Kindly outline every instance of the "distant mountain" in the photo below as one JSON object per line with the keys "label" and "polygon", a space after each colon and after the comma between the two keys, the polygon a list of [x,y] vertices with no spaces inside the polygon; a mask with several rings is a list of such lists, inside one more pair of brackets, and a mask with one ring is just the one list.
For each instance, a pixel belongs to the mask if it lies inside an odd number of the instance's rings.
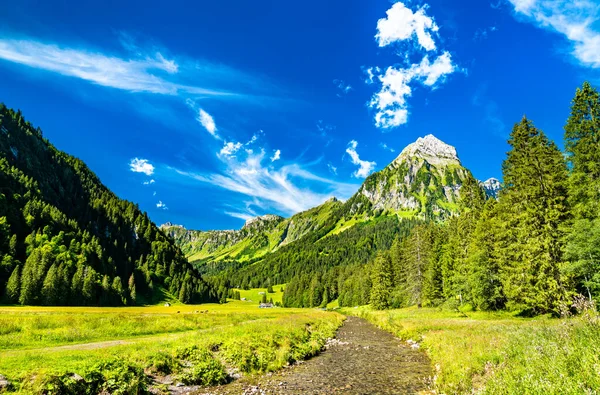
{"label": "distant mountain", "polygon": [[382,170],[369,176],[360,188],[357,194],[350,199],[351,205],[350,212],[359,215],[370,217],[374,215],[396,215],[407,218],[417,217],[431,219],[442,220],[458,212],[457,203],[460,199],[460,188],[466,177],[470,176],[470,172],[462,166],[456,152],[455,148],[441,141],[432,135],[428,135],[407,146],[394,161]]}
{"label": "distant mountain", "polygon": [[166,292],[185,302],[197,302],[214,300],[212,291],[189,263],[181,251],[134,203],[117,198],[81,160],[58,150],[42,136],[42,131],[25,120],[20,111],[13,111],[0,104],[0,299],[10,303],[58,305],[114,305],[155,302]]}
{"label": "distant mountain", "polygon": [[358,224],[370,221],[379,217],[396,217],[400,219],[413,219],[442,221],[457,213],[461,187],[465,179],[472,176],[469,170],[462,166],[455,148],[441,141],[432,135],[428,135],[407,146],[394,161],[382,170],[369,176],[354,196],[343,203],[334,198],[317,207],[295,215],[287,219],[273,215],[259,217],[249,220],[240,230],[218,231],[193,231],[169,224],[160,227],[168,234],[172,236],[192,262],[205,262],[231,260],[243,262],[256,260],[290,243],[317,232],[325,237],[343,232]]}
{"label": "distant mountain", "polygon": [[181,226],[173,225],[168,223],[161,226],[162,230],[174,239],[191,261],[207,261],[229,259],[234,259],[242,261],[258,258],[282,246],[292,242],[321,227],[325,222],[342,203],[334,198],[332,198],[323,204],[312,209],[297,214],[287,219],[274,215],[264,215],[247,220],[244,226],[238,230],[226,230],[206,231],[188,230]]}
{"label": "distant mountain", "polygon": [[501,182],[495,178],[489,178],[489,179],[480,183],[482,187],[483,187],[485,191],[487,196],[490,197],[497,199],[499,193],[502,188]]}

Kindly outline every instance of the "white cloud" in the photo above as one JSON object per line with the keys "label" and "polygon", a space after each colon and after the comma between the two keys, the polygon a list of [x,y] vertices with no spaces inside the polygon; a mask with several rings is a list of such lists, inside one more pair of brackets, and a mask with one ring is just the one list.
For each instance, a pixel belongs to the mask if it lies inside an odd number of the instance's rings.
{"label": "white cloud", "polygon": [[[412,89],[416,83],[435,89],[438,82],[443,82],[446,76],[457,70],[448,51],[443,51],[440,55],[436,55],[432,64],[426,52],[437,51],[437,46],[434,39],[439,29],[433,18],[427,15],[428,5],[423,5],[414,12],[401,2],[397,2],[386,12],[388,17],[378,20],[376,37],[380,47],[404,41],[412,42],[416,40],[416,46],[417,52],[425,52],[419,63],[415,63],[408,67],[389,66],[384,72],[378,66],[365,69],[367,75],[366,84],[374,84],[377,80],[381,85],[380,90],[372,96],[369,107],[375,109],[375,123],[377,127],[384,129],[396,127],[407,123],[409,114],[407,99],[412,95]],[[408,63],[410,54],[405,54],[404,62]]]}
{"label": "white cloud", "polygon": [[[174,169],[179,174],[213,186],[235,192],[253,198],[251,205],[259,207],[263,210],[267,207],[271,213],[274,209],[286,214],[293,214],[313,207],[322,203],[332,196],[336,196],[346,199],[356,191],[358,185],[336,182],[316,175],[297,164],[287,165],[275,170],[272,166],[262,166],[265,159],[265,151],[255,152],[247,149],[245,158],[241,158],[241,154],[235,158],[228,158],[224,163],[228,165],[226,171],[222,173],[210,174],[201,174]],[[229,212],[244,212],[253,214],[249,206],[235,210]]]}
{"label": "white cloud", "polygon": [[374,169],[376,165],[376,162],[372,162],[361,160],[356,150],[358,145],[357,141],[353,140],[348,143],[348,147],[346,151],[350,156],[351,160],[354,165],[358,165],[359,167],[353,174],[354,177],[359,178],[366,178]]}
{"label": "white cloud", "polygon": [[329,171],[335,175],[337,175],[337,167],[334,166],[330,163],[327,164]]}
{"label": "white cloud", "polygon": [[235,142],[225,142],[224,146],[223,146],[218,155],[221,157],[227,157],[234,156],[236,152],[240,150],[243,145],[243,144],[239,142],[233,143]]}
{"label": "white cloud", "polygon": [[595,68],[600,68],[600,3],[595,0],[509,0],[513,5],[516,13],[537,26],[562,34],[572,45],[571,54],[578,62],[584,66]]}
{"label": "white cloud", "polygon": [[168,210],[168,207],[161,201],[159,201],[156,205],[157,208],[165,210]]}
{"label": "white cloud", "polygon": [[457,68],[452,62],[451,56],[449,52],[444,52],[431,63],[427,55],[422,60],[420,64],[414,64],[408,68],[396,68],[391,66],[387,68],[386,72],[377,76],[381,83],[381,87],[380,91],[374,94],[369,104],[370,107],[376,109],[375,122],[377,127],[384,128],[390,128],[399,126],[408,122],[408,107],[407,98],[412,95],[411,83],[418,82],[423,85],[435,88],[436,83],[443,80],[445,76],[454,72]]}
{"label": "white cloud", "polygon": [[385,150],[390,152],[393,153],[395,152],[395,149],[391,147],[390,147],[385,143],[380,143],[380,147]]}
{"label": "white cloud", "polygon": [[241,219],[246,221],[255,217],[255,215],[247,213],[239,212],[225,211],[224,213],[232,217]]}
{"label": "white cloud", "polygon": [[341,92],[336,95],[339,97],[343,97],[341,96],[346,95],[353,89],[351,85],[346,83],[345,81],[337,79],[335,79],[334,81],[333,79],[333,83],[339,90]]}
{"label": "white cloud", "polygon": [[212,116],[208,113],[202,109],[199,109],[198,116],[197,120],[212,136],[218,139],[220,139],[219,135],[215,132],[217,132],[217,128],[214,120]]}
{"label": "white cloud", "polygon": [[156,180],[152,179],[151,180],[143,182],[143,185],[150,185],[155,183],[155,181]]}
{"label": "white cloud", "polygon": [[279,150],[275,150],[273,156],[270,158],[272,163],[280,159],[281,151],[278,149]]}
{"label": "white cloud", "polygon": [[[167,59],[160,52],[148,53],[138,53],[134,58],[123,58],[92,50],[71,48],[25,39],[0,39],[0,59],[84,80],[99,85],[132,92],[144,92],[167,95],[177,95],[182,92],[209,96],[220,95],[235,95],[230,92],[205,88],[197,86],[178,83],[176,78],[171,77],[178,74],[180,70],[179,64],[174,59]],[[221,72],[218,67],[207,65],[216,74]]]}
{"label": "white cloud", "polygon": [[130,169],[132,172],[143,173],[149,176],[153,174],[154,172],[154,167],[153,165],[149,163],[147,159],[146,159],[135,158],[130,161]]}
{"label": "white cloud", "polygon": [[411,39],[416,36],[418,44],[427,51],[435,50],[436,46],[432,34],[436,34],[439,29],[433,18],[426,15],[427,5],[423,6],[415,12],[408,8],[401,2],[396,2],[390,9],[386,11],[387,17],[380,19],[377,23],[377,33],[375,37],[380,47],[384,47],[393,43],[399,42]]}
{"label": "white cloud", "polygon": [[153,193],[153,196],[156,196],[157,192],[155,190]]}

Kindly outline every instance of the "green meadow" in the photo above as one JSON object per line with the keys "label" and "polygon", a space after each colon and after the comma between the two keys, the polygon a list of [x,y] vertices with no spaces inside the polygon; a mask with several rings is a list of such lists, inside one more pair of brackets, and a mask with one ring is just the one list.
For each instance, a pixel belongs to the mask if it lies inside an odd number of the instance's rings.
{"label": "green meadow", "polygon": [[167,390],[169,380],[190,385],[206,386],[228,382],[232,374],[251,374],[269,372],[316,354],[321,350],[327,338],[332,337],[344,319],[341,314],[305,309],[259,309],[256,303],[230,302],[223,305],[213,304],[110,308],[78,307],[0,307],[0,373],[13,383],[9,392],[72,394],[108,392],[113,393],[142,393],[152,387],[158,391]]}
{"label": "green meadow", "polygon": [[415,307],[383,311],[375,311],[367,307],[341,309],[343,313],[359,316],[407,341],[417,342],[422,350],[430,357],[435,373],[433,386],[438,393],[451,394],[477,393],[486,394],[600,394],[600,321],[596,312],[591,312],[575,317],[558,319],[545,316],[534,318],[521,318],[509,313],[467,312]]}

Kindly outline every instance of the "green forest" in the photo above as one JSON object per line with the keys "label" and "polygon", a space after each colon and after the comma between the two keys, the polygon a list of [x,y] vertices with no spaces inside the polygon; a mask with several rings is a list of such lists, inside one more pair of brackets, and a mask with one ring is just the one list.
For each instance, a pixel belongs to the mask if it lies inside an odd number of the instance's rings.
{"label": "green forest", "polygon": [[95,174],[80,160],[58,150],[43,137],[41,130],[25,120],[20,111],[14,111],[0,103],[0,294],[4,302],[27,305],[129,305],[152,302],[166,291],[183,302],[201,302],[215,300],[216,296],[180,251],[135,204],[118,198],[102,184]]}
{"label": "green forest", "polygon": [[576,92],[564,130],[564,152],[526,117],[514,125],[508,141],[510,148],[502,165],[503,187],[497,199],[487,197],[479,183],[469,174],[463,182],[458,214],[442,222],[430,218],[406,220],[395,216],[379,217],[336,235],[328,235],[335,221],[345,213],[339,211],[330,225],[249,265],[232,262],[219,264],[218,273],[210,277],[217,287],[266,287],[272,284],[287,283],[283,300],[285,306],[306,307],[324,306],[336,298],[341,306],[371,305],[377,309],[411,306],[470,306],[475,309],[520,311],[525,315],[551,314],[558,315],[571,308],[574,295],[580,294],[592,300],[600,296],[600,103],[599,92],[586,81]]}

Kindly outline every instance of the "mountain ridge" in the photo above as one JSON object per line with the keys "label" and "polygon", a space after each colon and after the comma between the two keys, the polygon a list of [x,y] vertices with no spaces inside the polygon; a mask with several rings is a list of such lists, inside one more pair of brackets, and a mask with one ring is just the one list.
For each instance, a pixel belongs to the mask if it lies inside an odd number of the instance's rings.
{"label": "mountain ridge", "polygon": [[354,195],[343,203],[334,197],[316,207],[286,218],[271,214],[251,218],[238,230],[200,231],[176,228],[171,224],[163,224],[160,228],[173,237],[191,261],[218,261],[231,259],[251,261],[322,228],[326,225],[332,228],[327,234],[338,234],[357,224],[382,216],[396,216],[400,218],[416,218],[443,221],[458,213],[461,187],[467,177],[473,177],[470,171],[462,166],[456,148],[429,134],[406,146],[396,158],[383,169],[368,176]]}

